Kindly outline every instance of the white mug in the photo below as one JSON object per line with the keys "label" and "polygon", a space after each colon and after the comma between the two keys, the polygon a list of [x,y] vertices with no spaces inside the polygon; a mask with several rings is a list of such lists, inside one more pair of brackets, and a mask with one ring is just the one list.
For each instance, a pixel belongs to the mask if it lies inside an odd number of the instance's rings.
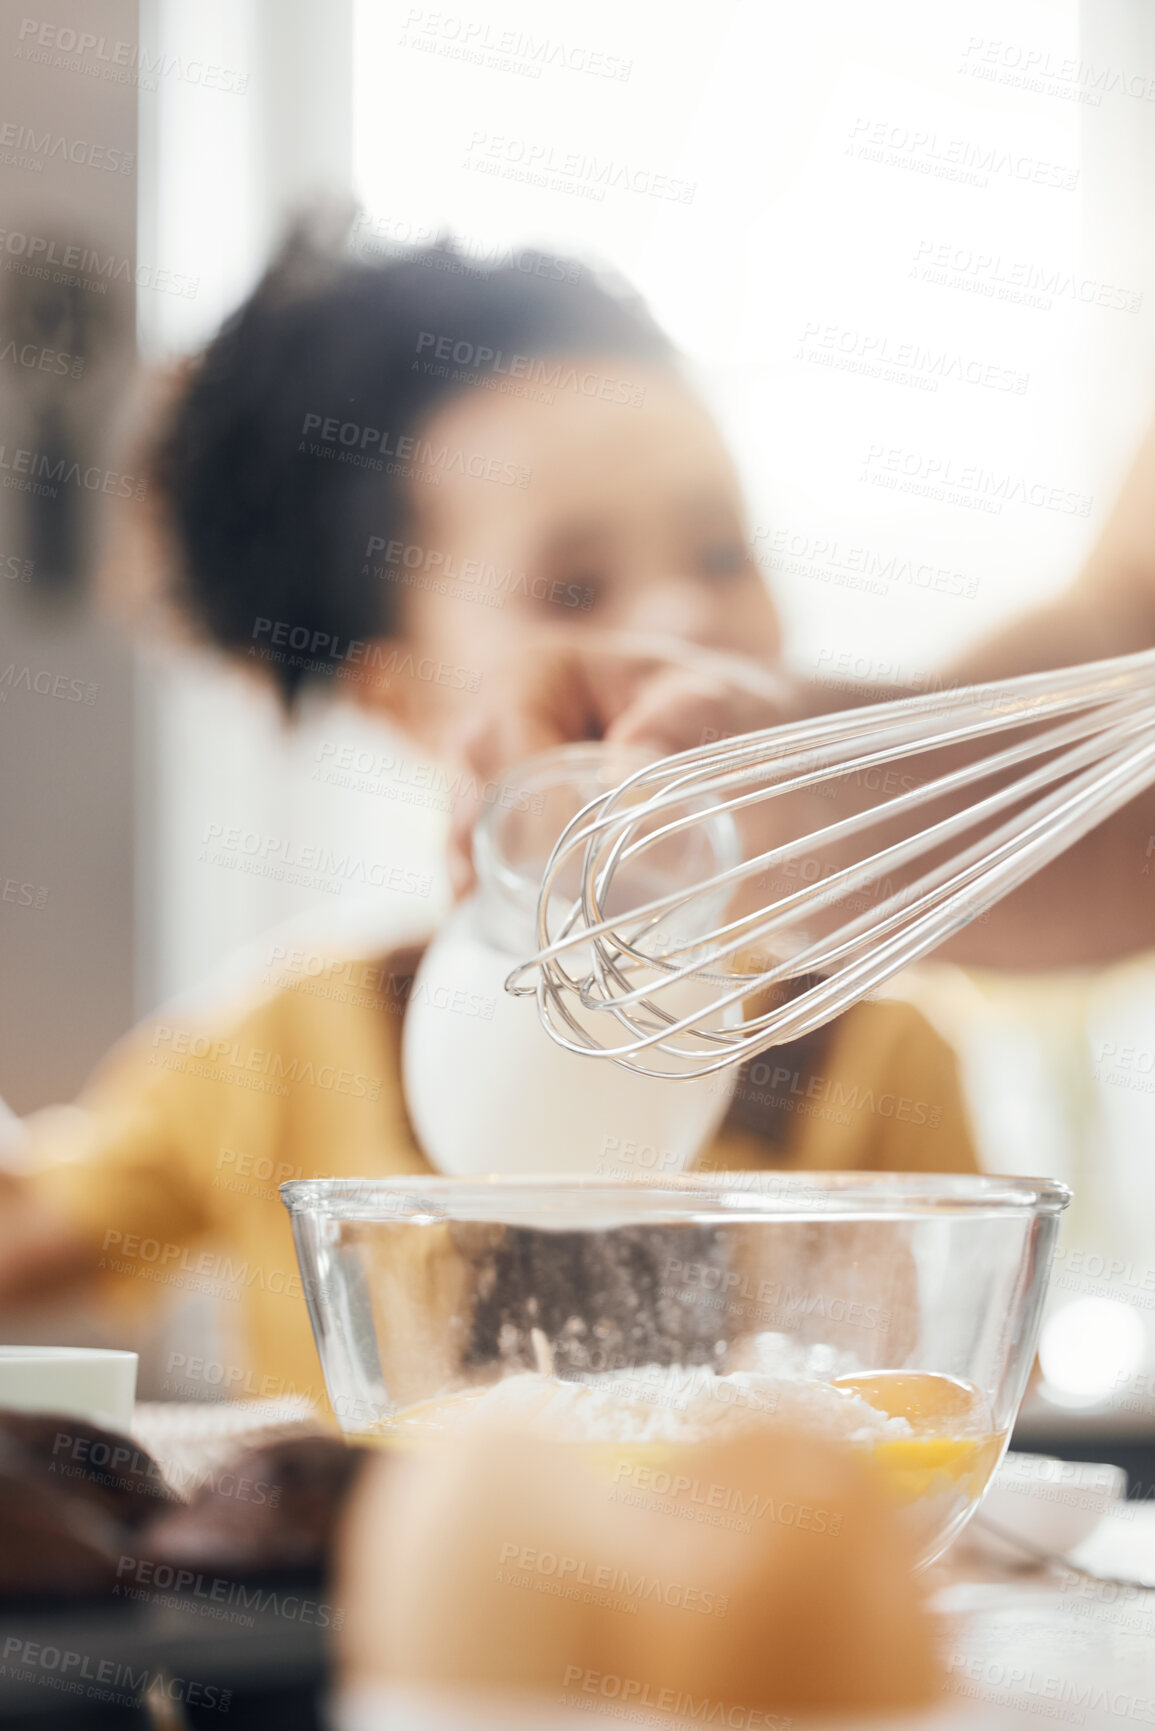
{"label": "white mug", "polygon": [[56,1413],[91,1421],[115,1430],[128,1432],[133,1416],[138,1360],[136,1352],[107,1349],[0,1345],[0,1408]]}

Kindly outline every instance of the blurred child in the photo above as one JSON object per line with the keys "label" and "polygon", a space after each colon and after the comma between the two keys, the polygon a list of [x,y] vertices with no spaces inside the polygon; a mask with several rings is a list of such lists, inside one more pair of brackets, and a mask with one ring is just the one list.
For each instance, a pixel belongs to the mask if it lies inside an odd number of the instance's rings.
{"label": "blurred child", "polygon": [[[687,382],[673,348],[638,300],[576,262],[526,252],[491,270],[473,270],[446,245],[371,267],[318,251],[297,234],[250,297],[181,379],[154,440],[147,556],[188,625],[276,688],[290,712],[305,685],[323,683],[397,725],[432,756],[460,753],[485,689],[490,712],[504,667],[529,665],[542,641],[601,646],[567,699],[566,737],[599,737],[602,716],[664,665],[694,670],[707,688],[716,670],[765,693],[781,643],[776,611],[749,547],[737,477],[717,428]],[[322,1393],[279,1182],[291,1177],[419,1173],[430,1169],[409,1124],[399,1076],[399,1036],[417,953],[338,958],[321,974],[286,963],[284,977],[195,1024],[167,1016],[138,1030],[112,1053],[76,1106],[27,1120],[31,1174],[8,1182],[0,1224],[0,1297],[22,1294],[88,1270],[113,1302],[155,1308],[159,1288],[211,1293],[234,1324],[220,1393]],[[952,1053],[917,1011],[897,1001],[869,1004],[742,1073],[729,1116],[703,1166],[968,1171],[976,1167]],[[520,715],[519,749],[533,749],[532,709]]]}

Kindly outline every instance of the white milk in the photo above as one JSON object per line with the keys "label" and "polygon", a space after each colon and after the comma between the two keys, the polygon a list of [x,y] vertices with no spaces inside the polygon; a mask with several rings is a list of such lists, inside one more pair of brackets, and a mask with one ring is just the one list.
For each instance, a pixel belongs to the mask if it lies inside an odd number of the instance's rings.
{"label": "white milk", "polygon": [[641,1077],[604,1058],[574,1054],[557,1045],[539,1023],[536,999],[506,994],[503,981],[522,956],[501,950],[485,940],[476,895],[458,909],[424,956],[407,1009],[403,1041],[403,1075],[408,1108],[421,1146],[434,1165],[445,1174],[509,1173],[668,1174],[685,1170],[718,1126],[729,1102],[729,1083],[719,1076],[689,1082]]}
{"label": "white milk", "polygon": [[[482,819],[483,845],[474,848],[481,887],[446,923],[422,961],[407,1008],[403,1037],[403,1077],[408,1109],[422,1148],[439,1171],[454,1176],[487,1173],[581,1173],[606,1176],[667,1175],[687,1168],[723,1119],[732,1085],[727,1073],[694,1081],[641,1077],[606,1058],[567,1052],[541,1027],[535,998],[506,994],[504,979],[535,950],[533,914],[541,865],[557,832],[558,789],[574,792],[563,819],[638,763],[615,761],[600,747],[578,746],[547,753],[510,775],[524,803],[527,789],[546,789],[552,804],[545,820],[553,827],[543,844],[521,812],[507,815],[495,807]],[[683,1014],[706,1001],[707,987],[688,982],[661,998],[664,1005]],[[592,1012],[585,1018],[603,1042],[616,1035],[620,1025]],[[706,870],[709,851],[699,835],[691,869]]]}

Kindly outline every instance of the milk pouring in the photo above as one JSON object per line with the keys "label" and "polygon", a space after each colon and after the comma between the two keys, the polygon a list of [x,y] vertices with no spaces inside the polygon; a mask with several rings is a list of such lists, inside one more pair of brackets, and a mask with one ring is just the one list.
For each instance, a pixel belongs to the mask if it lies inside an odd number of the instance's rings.
{"label": "milk pouring", "polygon": [[[580,1173],[605,1176],[666,1175],[686,1169],[717,1127],[727,1108],[730,1084],[724,1075],[690,1082],[647,1077],[563,1049],[540,1026],[535,1000],[507,995],[503,984],[512,967],[537,949],[534,924],[539,879],[550,849],[562,827],[583,805],[646,761],[640,754],[603,746],[577,745],[543,754],[510,773],[503,799],[486,809],[475,834],[474,855],[479,887],[452,915],[425,954],[411,992],[403,1036],[403,1078],[409,1113],[422,1148],[439,1171],[453,1176],[486,1173]],[[703,878],[730,862],[736,843],[728,818],[695,827],[689,843],[647,887],[647,895],[680,888],[689,872]],[[699,988],[690,980],[683,988],[688,1012]]]}

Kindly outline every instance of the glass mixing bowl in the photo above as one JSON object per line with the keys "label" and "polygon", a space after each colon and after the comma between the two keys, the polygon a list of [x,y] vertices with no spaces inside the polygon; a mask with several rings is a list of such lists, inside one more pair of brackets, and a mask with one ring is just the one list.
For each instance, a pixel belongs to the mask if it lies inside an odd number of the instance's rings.
{"label": "glass mixing bowl", "polygon": [[871,1452],[913,1527],[924,1563],[940,1553],[977,1506],[1005,1447],[1029,1373],[1060,1214],[1071,1197],[1066,1187],[1048,1180],[946,1175],[733,1172],[653,1181],[507,1177],[298,1181],[283,1186],[328,1394],[338,1421],[348,1435],[400,1448],[484,1422],[530,1422],[554,1437],[594,1448],[610,1462],[628,1458],[673,1475],[682,1446],[768,1422],[812,1425]]}

